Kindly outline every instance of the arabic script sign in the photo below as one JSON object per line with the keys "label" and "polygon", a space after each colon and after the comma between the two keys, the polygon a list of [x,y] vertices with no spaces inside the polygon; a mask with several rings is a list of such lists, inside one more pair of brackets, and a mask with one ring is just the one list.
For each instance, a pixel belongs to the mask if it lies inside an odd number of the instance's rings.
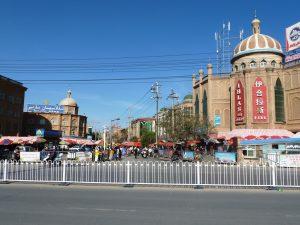
{"label": "arabic script sign", "polygon": [[244,89],[242,84],[240,80],[237,83],[235,90],[235,124],[244,122],[245,115],[244,106]]}
{"label": "arabic script sign", "polygon": [[46,113],[55,113],[60,114],[64,113],[64,107],[59,105],[40,105],[32,104],[28,104],[27,107],[27,112],[31,112]]}
{"label": "arabic script sign", "polygon": [[257,77],[252,88],[252,95],[253,115],[253,121],[256,122],[267,122],[268,117],[267,100],[267,88],[264,84],[262,79],[259,77]]}

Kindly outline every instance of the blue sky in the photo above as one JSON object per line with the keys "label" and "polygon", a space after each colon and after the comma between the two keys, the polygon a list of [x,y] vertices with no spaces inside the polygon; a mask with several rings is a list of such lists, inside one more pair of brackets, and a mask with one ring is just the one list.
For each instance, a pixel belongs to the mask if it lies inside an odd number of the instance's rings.
{"label": "blue sky", "polygon": [[192,90],[190,76],[200,68],[205,68],[205,64],[209,61],[215,63],[215,47],[214,33],[221,29],[223,22],[231,21],[231,35],[238,36],[239,30],[243,28],[245,37],[251,34],[250,23],[254,16],[254,12],[256,8],[258,18],[262,21],[261,28],[262,33],[268,34],[284,44],[284,28],[299,21],[299,1],[288,0],[288,4],[277,4],[273,1],[188,1],[157,1],[153,0],[125,1],[99,1],[25,0],[0,0],[0,74],[4,75],[17,80],[46,79],[63,79],[130,78],[180,76],[187,76],[187,78],[169,79],[151,79],[139,83],[135,80],[128,82],[110,81],[105,84],[97,82],[78,83],[70,82],[56,82],[33,84],[29,82],[23,82],[27,89],[25,104],[31,103],[42,104],[45,99],[49,100],[50,104],[57,104],[65,96],[68,89],[72,89],[74,99],[78,102],[81,114],[87,115],[91,125],[98,128],[108,124],[111,119],[121,117],[121,125],[126,125],[128,113],[127,108],[133,104],[131,115],[135,117],[154,115],[155,105],[149,94],[135,104],[144,94],[155,80],[161,81],[162,99],[160,106],[171,105],[166,99],[170,89],[174,88],[181,98]]}

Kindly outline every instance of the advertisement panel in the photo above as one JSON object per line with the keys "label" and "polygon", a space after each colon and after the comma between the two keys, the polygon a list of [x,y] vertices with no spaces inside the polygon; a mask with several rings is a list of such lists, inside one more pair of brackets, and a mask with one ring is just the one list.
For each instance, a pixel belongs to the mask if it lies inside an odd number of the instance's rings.
{"label": "advertisement panel", "polygon": [[40,161],[40,152],[20,152],[20,161],[29,162],[36,162]]}
{"label": "advertisement panel", "polygon": [[300,22],[297,23],[287,28],[286,29],[286,51],[288,52],[296,49],[300,47]]}
{"label": "advertisement panel", "polygon": [[242,84],[240,80],[237,83],[235,90],[235,122],[236,124],[245,122],[244,121],[245,116],[244,102],[244,89]]}
{"label": "advertisement panel", "polygon": [[40,105],[32,104],[28,104],[27,107],[27,112],[31,112],[44,113],[55,113],[60,114],[64,113],[64,107],[59,105]]}
{"label": "advertisement panel", "polygon": [[236,163],[236,153],[230,152],[215,152],[215,161],[218,163]]}
{"label": "advertisement panel", "polygon": [[214,126],[222,125],[221,124],[221,116],[219,115],[215,115],[214,118]]}
{"label": "advertisement panel", "polygon": [[259,77],[257,77],[252,88],[252,95],[253,115],[253,121],[256,122],[267,122],[268,118],[267,98],[267,88],[264,84],[262,79]]}

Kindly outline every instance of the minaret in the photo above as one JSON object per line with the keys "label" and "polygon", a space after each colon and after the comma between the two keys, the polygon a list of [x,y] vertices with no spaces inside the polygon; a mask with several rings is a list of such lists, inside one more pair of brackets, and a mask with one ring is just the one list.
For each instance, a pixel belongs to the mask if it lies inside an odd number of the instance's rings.
{"label": "minaret", "polygon": [[260,20],[255,17],[255,18],[252,22],[252,26],[253,34],[260,34]]}

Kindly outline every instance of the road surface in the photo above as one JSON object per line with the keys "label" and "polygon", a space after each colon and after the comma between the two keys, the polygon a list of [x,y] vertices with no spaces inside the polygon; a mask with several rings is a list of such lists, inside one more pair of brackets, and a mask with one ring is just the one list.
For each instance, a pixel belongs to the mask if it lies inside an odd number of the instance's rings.
{"label": "road surface", "polygon": [[0,184],[0,224],[7,225],[58,225],[62,224],[83,225],[120,225],[151,225],[155,224],[166,225],[196,225],[200,224],[211,225],[219,224],[230,225],[296,225],[300,224],[299,210],[300,206],[300,197],[299,192],[293,191],[283,192],[259,190],[196,190],[192,189],[140,188],[103,187],[95,186],[73,186],[9,184]]}

